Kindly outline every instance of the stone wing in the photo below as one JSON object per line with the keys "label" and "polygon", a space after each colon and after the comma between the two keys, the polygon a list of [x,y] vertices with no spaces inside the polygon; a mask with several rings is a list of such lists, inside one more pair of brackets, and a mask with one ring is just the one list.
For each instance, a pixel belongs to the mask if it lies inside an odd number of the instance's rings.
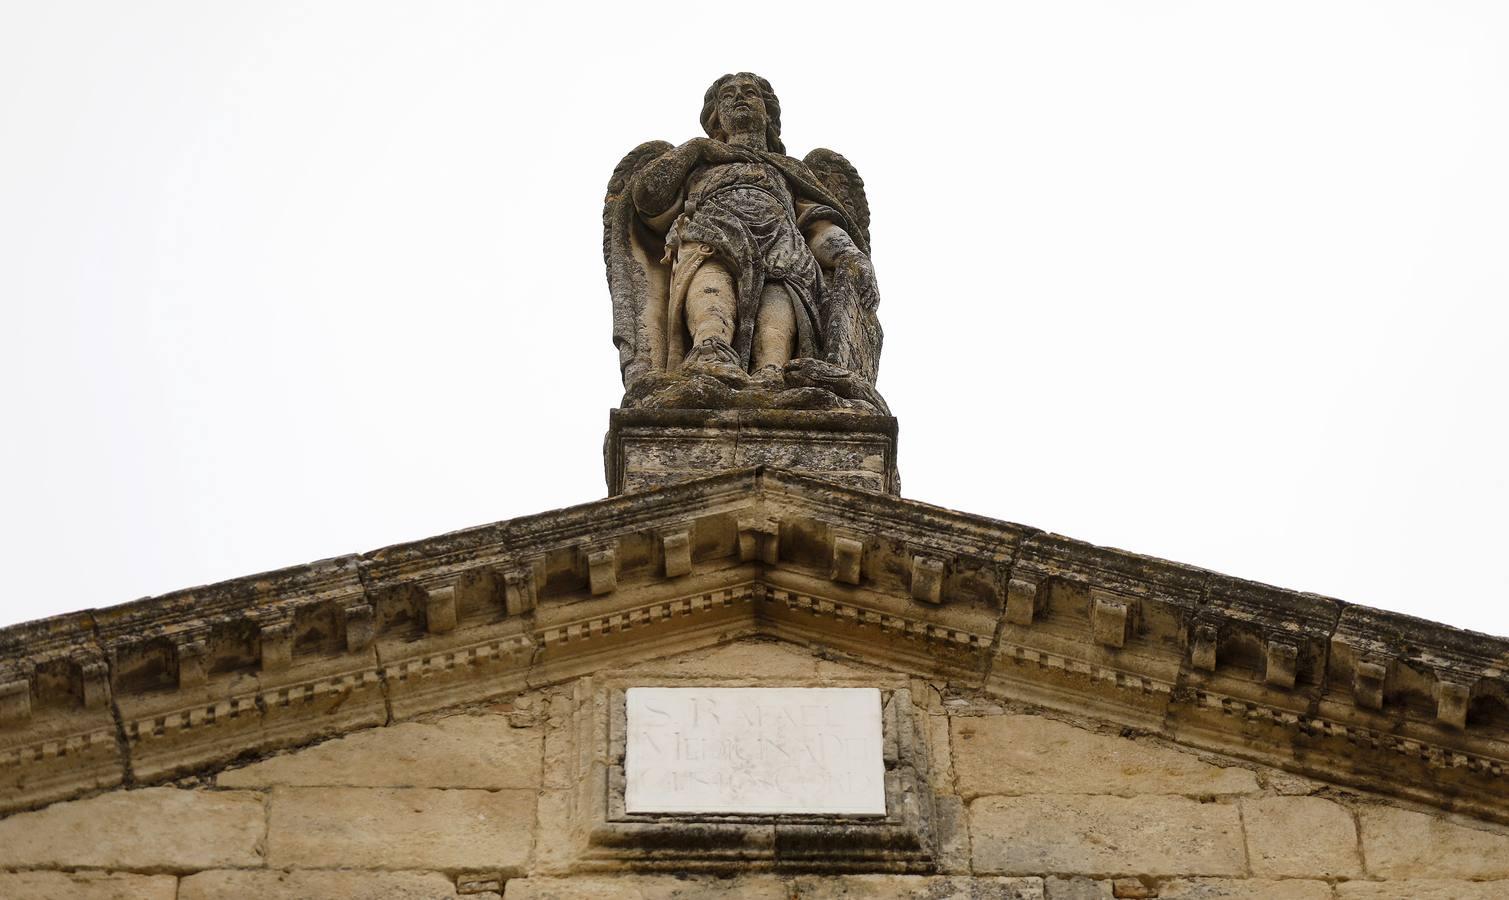
{"label": "stone wing", "polygon": [[870,246],[870,212],[864,188],[864,183],[857,170],[847,158],[833,150],[818,147],[807,154],[803,162],[827,190],[843,203],[847,214],[861,233],[855,236],[866,246]]}
{"label": "stone wing", "polygon": [[664,354],[664,313],[669,274],[660,262],[664,248],[660,237],[650,232],[636,215],[630,193],[634,178],[646,165],[674,147],[666,141],[648,141],[631,150],[616,166],[608,184],[603,209],[603,252],[612,301],[613,321],[613,341],[619,350],[621,371],[625,386],[658,366]]}

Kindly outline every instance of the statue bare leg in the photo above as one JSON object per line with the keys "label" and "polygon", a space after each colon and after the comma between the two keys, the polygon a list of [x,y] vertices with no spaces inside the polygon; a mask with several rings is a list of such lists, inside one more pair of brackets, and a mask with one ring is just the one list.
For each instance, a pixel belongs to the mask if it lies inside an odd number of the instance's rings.
{"label": "statue bare leg", "polygon": [[752,351],[753,368],[757,373],[768,367],[779,368],[793,358],[796,335],[796,321],[791,298],[785,288],[778,284],[767,284],[762,292],[756,320]]}
{"label": "statue bare leg", "polygon": [[685,302],[686,321],[691,340],[692,353],[696,353],[705,341],[714,340],[725,346],[730,346],[734,336],[736,309],[736,296],[733,278],[724,265],[711,259],[703,263],[692,276]]}

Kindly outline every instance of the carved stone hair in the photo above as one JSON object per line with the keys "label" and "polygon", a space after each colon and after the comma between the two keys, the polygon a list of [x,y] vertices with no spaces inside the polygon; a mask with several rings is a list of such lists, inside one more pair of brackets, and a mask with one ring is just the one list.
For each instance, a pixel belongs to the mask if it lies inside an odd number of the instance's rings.
{"label": "carved stone hair", "polygon": [[760,90],[767,117],[766,141],[768,148],[774,152],[784,154],[785,148],[780,136],[780,104],[769,82],[764,78],[749,72],[726,74],[716,80],[706,91],[700,120],[705,132],[711,137],[718,138],[722,128],[717,117],[717,95],[723,85],[736,78],[745,77],[754,81]]}

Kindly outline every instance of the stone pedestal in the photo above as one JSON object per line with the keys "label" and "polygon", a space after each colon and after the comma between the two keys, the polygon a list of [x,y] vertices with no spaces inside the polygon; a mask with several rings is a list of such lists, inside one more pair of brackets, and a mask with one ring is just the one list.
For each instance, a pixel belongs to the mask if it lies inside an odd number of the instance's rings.
{"label": "stone pedestal", "polygon": [[792,410],[714,410],[612,409],[610,423],[605,445],[605,469],[610,496],[661,486],[732,469],[766,465],[821,477],[849,486],[898,496],[899,482],[896,457],[897,427],[895,418],[839,412]]}

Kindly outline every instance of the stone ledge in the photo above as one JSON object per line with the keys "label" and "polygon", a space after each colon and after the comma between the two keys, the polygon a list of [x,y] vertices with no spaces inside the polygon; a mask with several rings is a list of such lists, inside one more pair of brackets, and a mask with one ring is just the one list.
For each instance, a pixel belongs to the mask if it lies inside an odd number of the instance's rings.
{"label": "stone ledge", "polygon": [[892,495],[900,494],[897,466],[897,422],[893,417],[806,410],[738,410],[615,409],[611,413],[604,449],[606,477],[610,495],[656,488],[726,471],[766,465],[820,477],[840,484]]}

